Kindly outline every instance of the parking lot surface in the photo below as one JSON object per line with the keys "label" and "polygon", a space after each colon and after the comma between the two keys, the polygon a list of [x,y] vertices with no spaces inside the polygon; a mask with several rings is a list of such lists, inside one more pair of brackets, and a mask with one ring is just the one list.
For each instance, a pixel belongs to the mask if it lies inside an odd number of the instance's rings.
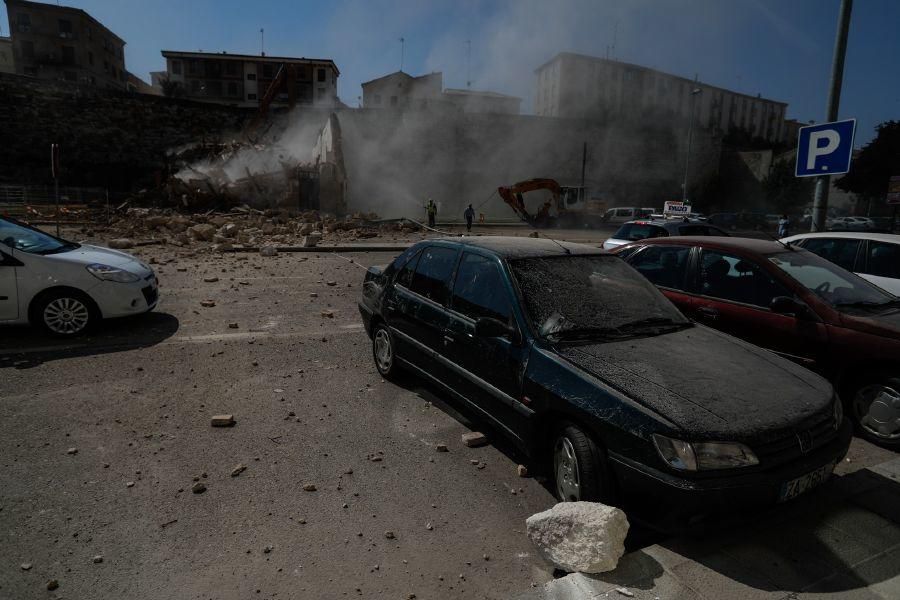
{"label": "parking lot surface", "polygon": [[[149,246],[137,253],[160,274],[162,302],[156,311],[142,317],[107,323],[89,337],[64,342],[28,328],[0,329],[0,547],[0,598],[47,597],[47,581],[58,580],[57,598],[178,598],[515,597],[553,580],[552,566],[541,560],[523,532],[526,517],[555,503],[540,481],[517,476],[518,457],[501,443],[475,449],[463,447],[459,435],[478,427],[439,394],[412,379],[395,386],[377,376],[356,306],[365,265],[386,264],[395,253],[227,254]],[[837,472],[845,474],[894,458],[895,454],[856,440]],[[213,429],[209,419],[217,414],[234,414],[235,426]],[[632,549],[658,540],[637,534]],[[437,452],[436,444],[447,444],[449,452]]]}

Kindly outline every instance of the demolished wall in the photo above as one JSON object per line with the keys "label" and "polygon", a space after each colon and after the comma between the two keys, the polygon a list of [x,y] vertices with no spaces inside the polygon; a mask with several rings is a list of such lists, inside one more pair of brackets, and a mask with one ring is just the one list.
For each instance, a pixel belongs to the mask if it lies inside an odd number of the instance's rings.
{"label": "demolished wall", "polygon": [[[566,185],[578,185],[581,179],[582,145],[587,141],[588,151],[585,182],[591,194],[605,200],[608,206],[661,206],[665,200],[679,198],[686,143],[686,131],[631,124],[602,124],[581,120],[514,115],[466,114],[425,110],[383,111],[362,109],[342,111],[335,115],[340,126],[346,184],[345,199],[348,211],[373,211],[386,218],[422,216],[424,202],[431,196],[438,204],[441,218],[459,218],[469,202],[493,219],[512,219],[510,211],[494,193],[497,187],[533,177],[551,177]],[[717,171],[721,146],[719,140],[702,131],[695,131],[692,152],[691,180],[699,183]]]}

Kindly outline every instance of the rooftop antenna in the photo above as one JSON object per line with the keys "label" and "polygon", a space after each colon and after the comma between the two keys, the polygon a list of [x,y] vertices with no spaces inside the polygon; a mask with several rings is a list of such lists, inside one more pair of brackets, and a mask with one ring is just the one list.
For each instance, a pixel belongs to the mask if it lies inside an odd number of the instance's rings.
{"label": "rooftop antenna", "polygon": [[612,56],[613,60],[617,60],[616,51],[617,36],[618,24],[618,19],[614,25],[614,33],[612,47]]}
{"label": "rooftop antenna", "polygon": [[399,40],[401,44],[401,51],[400,68],[400,72],[404,71],[403,70],[404,56],[404,51],[405,41],[404,37],[400,37]]}
{"label": "rooftop antenna", "polygon": [[261,56],[265,56],[264,45],[264,28],[260,28],[261,44]]}
{"label": "rooftop antenna", "polygon": [[471,40],[467,40],[467,53],[466,72],[466,76],[467,82],[466,80],[467,89],[471,88],[470,66],[471,56]]}

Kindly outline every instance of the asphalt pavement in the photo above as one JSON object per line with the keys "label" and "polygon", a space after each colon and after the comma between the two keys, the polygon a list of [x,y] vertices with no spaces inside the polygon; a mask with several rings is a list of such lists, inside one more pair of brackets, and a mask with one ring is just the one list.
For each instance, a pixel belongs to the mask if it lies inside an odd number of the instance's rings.
{"label": "asphalt pavement", "polygon": [[[0,329],[0,578],[0,598],[140,599],[199,598],[511,598],[542,589],[554,579],[553,567],[539,557],[524,533],[525,518],[555,503],[542,482],[516,474],[521,458],[502,443],[471,450],[460,443],[460,435],[480,426],[435,391],[410,378],[397,386],[378,377],[356,307],[364,265],[387,263],[395,253],[237,254],[216,254],[148,245],[137,252],[160,273],[162,302],[155,313],[105,324],[92,336],[64,342],[28,328]],[[897,456],[856,439],[839,473],[847,475]],[[636,529],[628,543],[634,552],[667,540]],[[212,415],[233,413],[234,427],[212,428]]]}

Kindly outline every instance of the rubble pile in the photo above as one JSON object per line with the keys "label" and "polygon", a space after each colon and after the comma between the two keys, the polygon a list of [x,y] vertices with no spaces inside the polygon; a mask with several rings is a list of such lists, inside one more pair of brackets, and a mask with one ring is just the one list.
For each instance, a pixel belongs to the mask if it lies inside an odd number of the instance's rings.
{"label": "rubble pile", "polygon": [[213,212],[184,214],[172,209],[130,208],[123,211],[113,219],[106,229],[96,228],[97,233],[104,233],[109,245],[123,249],[148,243],[160,243],[192,247],[209,247],[218,251],[227,251],[237,248],[275,247],[280,246],[312,246],[321,240],[336,244],[372,238],[386,234],[419,230],[416,224],[401,222],[379,222],[375,213],[358,213],[342,218],[322,214],[317,211],[305,211],[298,213],[278,209],[256,210],[245,205],[232,208],[229,212]]}

